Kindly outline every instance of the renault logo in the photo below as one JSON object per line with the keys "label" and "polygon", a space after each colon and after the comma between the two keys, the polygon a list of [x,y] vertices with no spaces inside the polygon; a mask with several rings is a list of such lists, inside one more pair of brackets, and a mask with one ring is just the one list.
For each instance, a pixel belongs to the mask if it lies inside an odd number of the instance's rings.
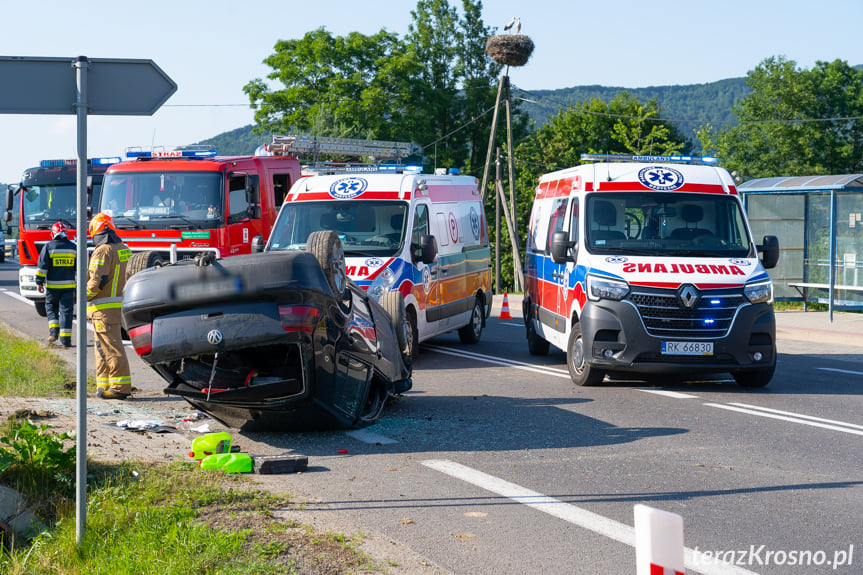
{"label": "renault logo", "polygon": [[219,345],[223,340],[223,334],[218,330],[211,330],[207,335],[207,341],[212,345]]}
{"label": "renault logo", "polygon": [[690,285],[685,285],[679,292],[679,298],[684,307],[689,308],[693,308],[698,301],[699,297],[698,292]]}

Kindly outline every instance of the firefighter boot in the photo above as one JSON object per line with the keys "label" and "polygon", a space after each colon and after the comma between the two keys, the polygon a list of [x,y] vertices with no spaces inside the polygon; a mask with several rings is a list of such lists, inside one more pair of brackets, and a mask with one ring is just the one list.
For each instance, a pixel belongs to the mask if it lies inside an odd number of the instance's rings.
{"label": "firefighter boot", "polygon": [[98,387],[96,394],[98,398],[105,399],[115,399],[124,400],[128,398],[130,394],[122,393],[118,392],[106,387]]}

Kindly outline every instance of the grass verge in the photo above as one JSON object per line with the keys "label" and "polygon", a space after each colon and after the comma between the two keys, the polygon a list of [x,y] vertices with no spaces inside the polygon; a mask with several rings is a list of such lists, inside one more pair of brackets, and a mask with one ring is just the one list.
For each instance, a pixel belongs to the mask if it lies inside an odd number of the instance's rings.
{"label": "grass verge", "polygon": [[68,369],[63,361],[35,340],[19,338],[0,322],[0,372],[3,376],[0,380],[0,396],[46,397],[73,396],[75,376]]}

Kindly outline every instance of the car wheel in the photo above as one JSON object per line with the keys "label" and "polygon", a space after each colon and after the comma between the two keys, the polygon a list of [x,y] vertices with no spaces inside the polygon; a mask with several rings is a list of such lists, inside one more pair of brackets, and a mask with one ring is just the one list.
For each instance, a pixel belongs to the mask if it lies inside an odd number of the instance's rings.
{"label": "car wheel", "polygon": [[772,379],[775,369],[775,365],[768,368],[762,368],[744,371],[736,372],[732,374],[737,384],[743,387],[758,388],[766,386]]}
{"label": "car wheel", "polygon": [[480,298],[475,298],[470,320],[468,324],[459,329],[458,333],[461,342],[467,344],[475,344],[479,342],[481,337],[484,311]]}
{"label": "car wheel", "polygon": [[335,231],[328,230],[314,232],[308,236],[307,248],[317,259],[331,289],[338,300],[345,299],[348,289],[344,253],[341,243]]}
{"label": "car wheel", "polygon": [[600,384],[604,378],[604,372],[593,367],[586,361],[586,356],[580,323],[575,323],[572,328],[567,348],[567,362],[570,375],[573,382],[579,386],[591,386]]}
{"label": "car wheel", "polygon": [[47,313],[46,304],[45,300],[39,300],[34,302],[36,311],[39,316],[43,317],[47,317]]}
{"label": "car wheel", "polygon": [[160,254],[154,251],[135,252],[127,262],[126,271],[126,280],[144,269],[155,267],[160,267],[164,264]]}
{"label": "car wheel", "polygon": [[544,356],[548,354],[549,350],[549,342],[538,335],[533,320],[529,319],[528,321],[527,330],[528,350],[530,355],[539,356]]}
{"label": "car wheel", "polygon": [[407,331],[407,325],[405,317],[405,309],[403,295],[397,291],[388,291],[381,296],[380,303],[391,317],[391,323],[395,333],[399,347],[404,353],[408,352],[408,344],[409,337]]}

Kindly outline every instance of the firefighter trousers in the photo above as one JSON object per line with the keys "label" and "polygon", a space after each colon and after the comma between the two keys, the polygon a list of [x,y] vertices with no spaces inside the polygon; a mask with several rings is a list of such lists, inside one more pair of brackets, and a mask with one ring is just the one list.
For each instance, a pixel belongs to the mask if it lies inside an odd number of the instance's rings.
{"label": "firefighter trousers", "polygon": [[92,320],[95,334],[95,358],[97,387],[101,389],[110,389],[116,392],[127,394],[131,394],[131,379],[129,363],[126,354],[121,335],[121,324],[110,324],[97,320]]}
{"label": "firefighter trousers", "polygon": [[49,324],[49,334],[52,339],[59,337],[59,342],[65,346],[71,346],[72,325],[75,297],[75,289],[47,289],[45,301],[46,313]]}

